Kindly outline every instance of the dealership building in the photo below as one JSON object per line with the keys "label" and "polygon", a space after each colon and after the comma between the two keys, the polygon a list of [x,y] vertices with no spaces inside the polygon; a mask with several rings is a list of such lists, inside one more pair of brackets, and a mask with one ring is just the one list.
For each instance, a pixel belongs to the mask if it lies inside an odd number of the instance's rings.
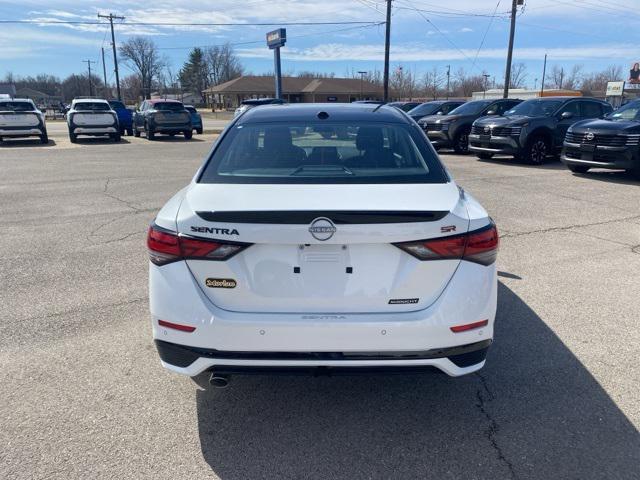
{"label": "dealership building", "polygon": [[[368,81],[350,78],[314,78],[282,77],[282,98],[290,103],[340,102],[345,103],[363,99],[381,99],[383,95],[382,88]],[[275,97],[275,85],[273,76],[242,76],[229,81],[209,88],[203,91],[208,105],[216,109],[231,109],[236,107],[245,99]]]}

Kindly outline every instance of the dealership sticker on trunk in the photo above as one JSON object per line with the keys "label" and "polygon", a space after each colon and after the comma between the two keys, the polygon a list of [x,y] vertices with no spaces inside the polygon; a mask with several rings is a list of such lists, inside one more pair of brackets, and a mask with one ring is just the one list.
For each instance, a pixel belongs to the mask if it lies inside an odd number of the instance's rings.
{"label": "dealership sticker on trunk", "polygon": [[419,298],[409,298],[407,299],[390,299],[388,303],[389,304],[415,304],[419,303]]}
{"label": "dealership sticker on trunk", "polygon": [[212,288],[234,288],[237,286],[237,282],[233,279],[227,279],[207,278],[205,282],[206,286]]}

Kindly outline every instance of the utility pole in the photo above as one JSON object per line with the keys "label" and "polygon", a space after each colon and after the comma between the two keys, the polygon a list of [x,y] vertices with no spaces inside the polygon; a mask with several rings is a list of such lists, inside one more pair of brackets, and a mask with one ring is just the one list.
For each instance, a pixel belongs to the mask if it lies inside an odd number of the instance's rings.
{"label": "utility pole", "polygon": [[106,69],[105,60],[104,49],[105,48],[101,47],[102,61],[103,68],[104,88],[105,97],[107,96],[106,94],[108,89],[107,84],[107,80]]}
{"label": "utility pole", "polygon": [[89,94],[92,98],[93,96],[93,87],[92,78],[91,67],[91,63],[97,63],[97,62],[90,60],[83,60],[83,62],[86,62],[88,67],[89,90]]}
{"label": "utility pole", "polygon": [[360,100],[363,100],[363,83],[364,75],[368,73],[369,72],[363,71],[358,71],[358,74],[360,74]]}
{"label": "utility pole", "polygon": [[523,4],[523,0],[512,0],[511,20],[510,27],[510,33],[508,50],[506,67],[505,76],[505,82],[503,94],[503,98],[508,98],[508,92],[510,85],[513,48],[515,32],[516,20],[517,6]]}
{"label": "utility pole", "polygon": [[447,79],[446,100],[449,100],[450,84],[450,65],[447,65],[447,74],[446,72]]}
{"label": "utility pole", "polygon": [[122,16],[117,16],[110,13],[108,16],[104,15],[98,14],[98,18],[105,18],[109,20],[110,24],[111,34],[112,39],[113,57],[114,61],[116,82],[117,92],[117,96],[118,100],[122,100],[121,95],[118,66],[117,55],[113,24],[113,19],[123,20],[126,18]]}
{"label": "utility pole", "polygon": [[547,54],[545,54],[543,67],[543,71],[541,83],[541,89],[540,96],[542,97],[544,92],[545,80],[546,72],[547,58]]}
{"label": "utility pole", "polygon": [[484,84],[483,99],[486,98],[487,83],[488,79],[491,76],[488,74],[483,74],[484,80]]}
{"label": "utility pole", "polygon": [[383,83],[383,98],[384,102],[389,102],[389,65],[390,43],[391,12],[391,0],[387,0],[386,19],[385,46],[384,68]]}

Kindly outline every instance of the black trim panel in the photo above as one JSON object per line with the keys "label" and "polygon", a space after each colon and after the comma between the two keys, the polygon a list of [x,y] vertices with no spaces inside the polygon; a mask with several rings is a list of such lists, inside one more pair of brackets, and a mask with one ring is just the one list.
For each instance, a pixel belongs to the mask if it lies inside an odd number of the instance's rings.
{"label": "black trim panel", "polygon": [[308,224],[318,217],[325,217],[330,219],[336,224],[371,224],[428,222],[440,220],[447,215],[449,211],[328,211],[228,211],[210,212],[203,211],[196,212],[198,216],[207,221],[229,223],[276,224]]}
{"label": "black trim panel", "polygon": [[[175,344],[159,340],[155,340],[156,347],[161,358],[165,362],[180,367],[186,367],[190,365],[200,357],[223,359],[246,360],[339,360],[347,361],[352,360],[410,360],[431,359],[449,357],[457,366],[466,366],[481,362],[493,340],[489,340],[459,346],[421,351],[391,352],[247,352],[221,351],[213,349],[206,349]],[[482,355],[475,355],[481,360],[465,365],[468,361],[477,358],[469,355],[478,351],[482,351]]]}

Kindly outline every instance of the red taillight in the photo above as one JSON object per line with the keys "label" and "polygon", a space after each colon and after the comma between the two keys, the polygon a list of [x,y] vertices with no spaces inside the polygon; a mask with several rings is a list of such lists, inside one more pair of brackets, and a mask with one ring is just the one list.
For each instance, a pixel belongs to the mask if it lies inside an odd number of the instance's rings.
{"label": "red taillight", "polygon": [[488,320],[483,320],[481,321],[480,321],[468,324],[454,326],[450,327],[450,330],[455,333],[458,333],[471,330],[474,329],[484,327],[488,325]]}
{"label": "red taillight", "polygon": [[465,234],[420,241],[397,243],[395,245],[408,253],[421,260],[462,259],[484,265],[489,265],[496,261],[499,240],[496,225],[492,222],[487,227]]}
{"label": "red taillight", "polygon": [[163,320],[158,320],[158,322],[159,326],[160,326],[189,333],[195,331],[196,327],[174,323]]}
{"label": "red taillight", "polygon": [[218,241],[182,236],[170,231],[161,228],[155,225],[151,225],[148,232],[147,243],[150,261],[157,265],[164,265],[178,260],[191,259],[216,260],[227,260],[240,251],[247,247],[248,244],[225,243]]}

